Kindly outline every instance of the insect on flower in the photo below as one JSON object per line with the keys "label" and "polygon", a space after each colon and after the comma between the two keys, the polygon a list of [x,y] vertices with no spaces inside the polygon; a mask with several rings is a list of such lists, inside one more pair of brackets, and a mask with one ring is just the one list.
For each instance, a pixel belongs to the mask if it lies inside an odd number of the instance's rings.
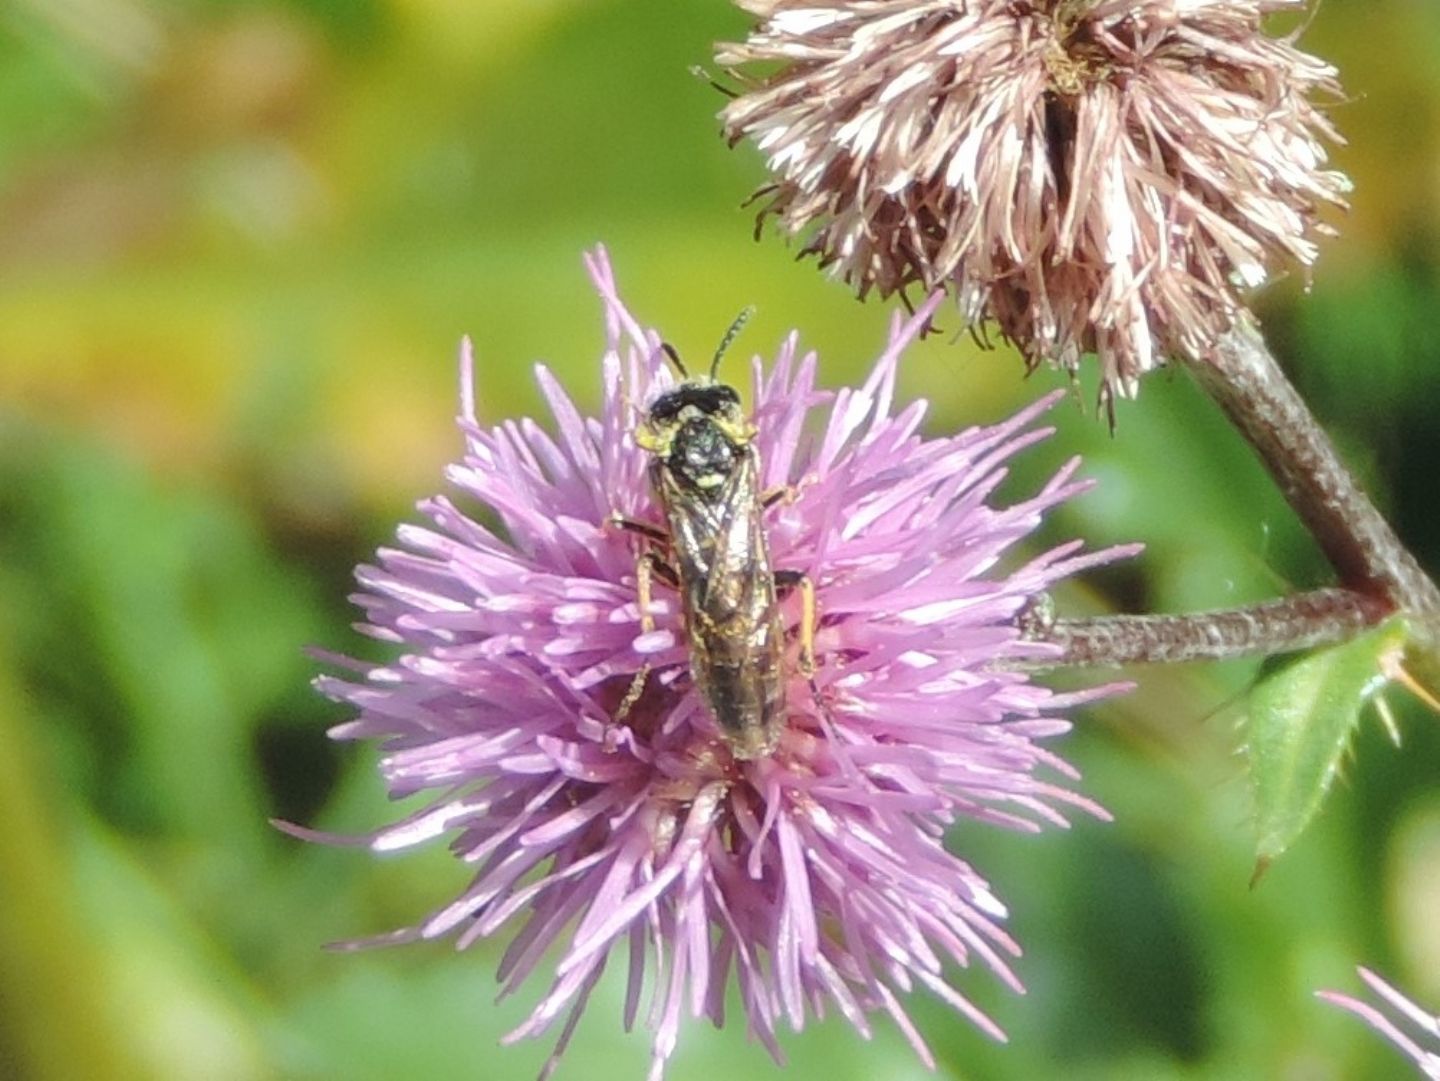
{"label": "insect on flower", "polygon": [[[498,969],[502,999],[548,975],[548,985],[504,1042],[556,1033],[553,1070],[609,965],[622,967],[621,1025],[652,1030],[650,1081],[661,1081],[689,1015],[719,1023],[738,1013],[746,1030],[780,1060],[780,1034],[833,1011],[869,1038],[875,1016],[890,1016],[925,1062],[935,1064],[903,997],[925,988],[996,1039],[1002,1030],[968,998],[960,968],[981,967],[1018,992],[1005,905],[980,871],[945,843],[945,830],[959,819],[1024,832],[1067,823],[1067,809],[1103,818],[1106,812],[1070,786],[1075,774],[1050,743],[1069,728],[1065,711],[1119,688],[1054,693],[1012,661],[1048,656],[1054,648],[1026,636],[1018,618],[1059,582],[1135,551],[1133,546],[1087,551],[1074,541],[1022,558],[1014,550],[1048,512],[1088,488],[1071,461],[1029,497],[1007,504],[994,495],[1012,458],[1048,434],[1037,422],[1053,395],[1000,422],[941,437],[921,433],[925,403],[896,401],[900,360],[944,298],[937,292],[909,319],[898,316],[864,382],[828,392],[817,383],[818,359],[790,335],[769,364],[752,363],[745,410],[716,370],[692,379],[624,305],[604,251],[587,260],[606,315],[601,408],[587,416],[547,369],[536,373],[555,422],[477,419],[474,357],[462,356],[462,454],[447,472],[453,491],[422,503],[427,523],[402,525],[397,543],[357,570],[365,634],[398,646],[399,657],[376,664],[332,655],[319,689],[356,713],[332,731],[338,739],[378,741],[388,792],[424,801],[404,817],[356,838],[284,825],[294,836],[391,852],[446,838],[472,879],[410,927],[346,946],[453,938],[459,946],[507,940]],[[819,622],[802,576],[774,568],[799,568],[815,579],[825,615]],[[795,687],[814,664],[810,695]]]}
{"label": "insect on flower", "polygon": [[[730,327],[716,351],[708,374],[692,378],[672,346],[662,346],[684,381],[655,398],[635,436],[637,444],[653,456],[649,471],[653,491],[664,512],[669,532],[616,514],[611,523],[639,535],[649,546],[636,561],[637,592],[643,631],[655,630],[650,604],[653,581],[660,581],[682,594],[692,679],[734,754],[743,760],[763,757],[777,746],[785,707],[784,630],[779,607],[780,593],[799,587],[803,600],[798,669],[808,679],[814,672],[815,595],[812,580],[800,571],[774,571],[762,519],[764,510],[786,494],[783,488],[762,497],[755,425],[744,415],[736,389],[717,380],[719,361],[754,309],[745,309]],[[622,722],[640,698],[649,674],[648,664],[637,672],[616,716]],[[669,549],[669,562],[656,549]]]}

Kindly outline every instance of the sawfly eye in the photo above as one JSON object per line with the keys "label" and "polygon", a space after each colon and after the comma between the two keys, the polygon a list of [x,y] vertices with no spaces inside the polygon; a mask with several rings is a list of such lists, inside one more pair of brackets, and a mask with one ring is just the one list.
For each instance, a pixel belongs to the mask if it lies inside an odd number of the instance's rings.
{"label": "sawfly eye", "polygon": [[652,424],[661,424],[674,420],[685,404],[680,391],[670,391],[657,398],[648,411],[648,418]]}

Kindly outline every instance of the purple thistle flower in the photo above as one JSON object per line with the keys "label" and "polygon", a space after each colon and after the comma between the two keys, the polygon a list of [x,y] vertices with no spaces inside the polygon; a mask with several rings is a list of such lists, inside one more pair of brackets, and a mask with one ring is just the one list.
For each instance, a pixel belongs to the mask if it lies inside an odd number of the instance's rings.
{"label": "purple thistle flower", "polygon": [[1436,1041],[1434,1050],[1427,1051],[1380,1010],[1358,999],[1333,991],[1319,991],[1317,997],[1358,1016],[1387,1039],[1418,1066],[1422,1076],[1433,1081],[1440,1081],[1440,1016],[1428,1014],[1400,992],[1367,968],[1359,967],[1357,971],[1365,983],[1392,1009],[1403,1019]]}
{"label": "purple thistle flower", "polygon": [[[564,950],[549,989],[509,1041],[561,1028],[549,1075],[612,954],[628,972],[623,1025],[642,1020],[654,1031],[652,1079],[663,1075],[685,1013],[722,1023],[727,984],[737,983],[749,1030],[779,1060],[778,1029],[835,1008],[867,1037],[873,1011],[890,1015],[927,1063],[930,1057],[899,996],[926,987],[999,1040],[1004,1034],[950,983],[950,968],[977,959],[1015,990],[1022,989],[1005,961],[1020,951],[1001,926],[1007,912],[984,879],[941,844],[946,826],[961,817],[1028,832],[1065,823],[1064,810],[1106,813],[1065,786],[1077,773],[1044,745],[1070,728],[1056,713],[1117,688],[1059,695],[1034,684],[1015,662],[1047,656],[1048,647],[1021,637],[1016,620],[1028,601],[1068,576],[1137,551],[1131,546],[1082,555],[1077,541],[1001,569],[1008,550],[1034,530],[1044,512],[1084,490],[1073,460],[1032,499],[1003,508],[991,504],[1009,458],[1050,433],[1032,426],[1054,395],[1001,424],[930,440],[918,434],[925,404],[894,405],[896,365],[940,298],[891,327],[888,344],[864,385],[832,394],[816,388],[817,359],[788,338],[768,371],[755,360],[751,404],[765,486],[793,486],[792,497],[765,512],[774,567],[805,570],[817,584],[820,611],[814,684],[795,673],[798,597],[786,598],[788,712],[774,751],[748,761],[734,756],[692,684],[677,595],[661,586],[651,601],[656,630],[642,634],[636,599],[637,540],[610,524],[612,514],[661,523],[647,479],[649,456],[632,438],[642,409],[672,383],[656,333],[642,328],[620,302],[604,250],[587,260],[607,314],[601,415],[584,417],[548,370],[537,370],[556,432],[527,420],[479,425],[468,342],[462,360],[464,458],[446,472],[453,486],[501,524],[485,525],[442,495],[420,504],[433,525],[400,527],[400,545],[358,570],[366,634],[403,647],[397,663],[373,666],[332,657],[354,675],[319,679],[323,693],[360,711],[332,736],[383,741],[382,773],[393,797],[428,794],[426,808],[358,840],[378,852],[406,848],[452,833],[451,851],[476,871],[458,898],[382,943],[455,935],[459,948],[515,926],[498,975],[507,996],[531,976],[553,944]],[[650,684],[621,724],[613,719],[635,673],[649,663]],[[297,835],[336,843],[345,839],[288,826]]]}
{"label": "purple thistle flower", "polygon": [[1278,263],[1307,267],[1315,261],[1323,208],[1343,207],[1349,181],[1326,165],[1325,143],[1339,138],[1311,98],[1341,96],[1334,69],[1261,29],[1266,15],[1304,10],[1307,0],[736,0],[761,21],[745,43],[721,46],[716,60],[740,79],[743,91],[721,114],[731,144],[748,138],[765,154],[772,176],[761,212],[860,293],[949,288],[968,321],[992,320],[1034,366],[1046,360],[1074,371],[1084,351],[1099,354],[1105,396],[1135,393],[1140,375],[1175,355],[1205,360],[1216,340],[1246,312],[1241,292],[1264,282]]}

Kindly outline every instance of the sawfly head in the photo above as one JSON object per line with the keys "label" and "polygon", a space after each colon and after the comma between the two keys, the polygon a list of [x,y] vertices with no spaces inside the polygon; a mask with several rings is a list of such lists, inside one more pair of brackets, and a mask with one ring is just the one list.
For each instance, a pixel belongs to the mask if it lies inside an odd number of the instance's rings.
{"label": "sawfly head", "polygon": [[754,309],[747,309],[735,320],[716,352],[708,375],[691,377],[674,349],[666,343],[664,350],[684,381],[661,394],[649,407],[635,438],[639,446],[655,455],[660,464],[689,492],[700,497],[721,492],[757,432],[742,410],[739,394],[733,386],[717,381],[716,374],[721,356]]}

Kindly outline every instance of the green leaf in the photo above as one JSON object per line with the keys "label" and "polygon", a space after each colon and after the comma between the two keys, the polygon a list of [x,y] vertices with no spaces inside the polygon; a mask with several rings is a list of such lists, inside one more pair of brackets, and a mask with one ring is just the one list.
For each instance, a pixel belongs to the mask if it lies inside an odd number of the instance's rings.
{"label": "green leaf", "polygon": [[1311,654],[1264,679],[1252,690],[1247,703],[1247,749],[1258,836],[1256,878],[1303,832],[1318,811],[1333,782],[1359,722],[1361,708],[1388,683],[1387,666],[1404,648],[1410,631],[1403,619],[1396,617],[1346,643]]}

